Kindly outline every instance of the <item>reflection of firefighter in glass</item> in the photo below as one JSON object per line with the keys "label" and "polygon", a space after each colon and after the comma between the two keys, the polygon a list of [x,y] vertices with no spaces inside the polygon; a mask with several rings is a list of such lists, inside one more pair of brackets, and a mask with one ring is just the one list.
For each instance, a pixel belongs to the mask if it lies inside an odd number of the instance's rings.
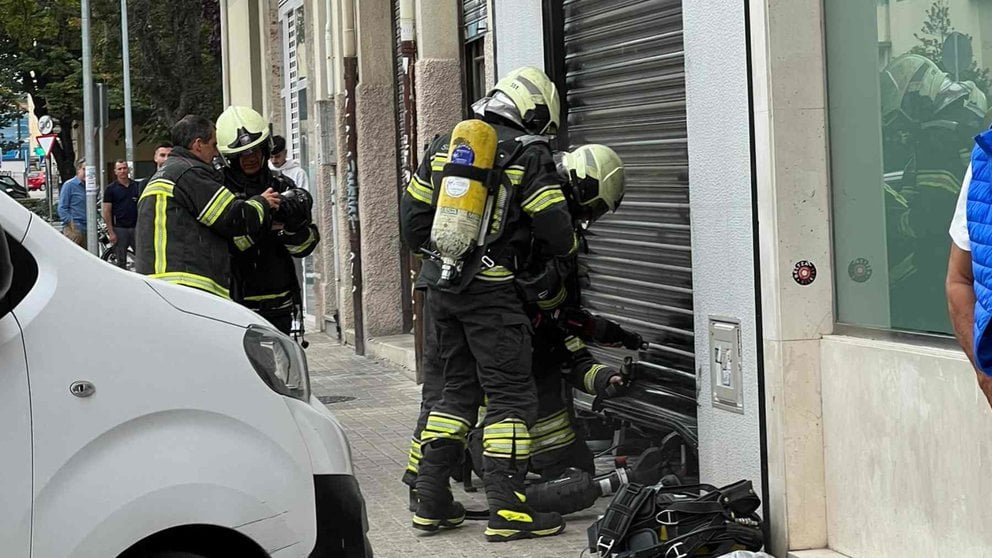
{"label": "reflection of firefighter in glass", "polygon": [[982,130],[987,104],[985,95],[972,81],[955,81],[928,58],[915,54],[906,54],[892,61],[881,73],[881,92],[886,226],[889,267],[891,325],[896,328],[930,331],[950,331],[944,294],[944,276],[949,247],[946,238],[946,228],[954,209],[967,167],[974,136]]}

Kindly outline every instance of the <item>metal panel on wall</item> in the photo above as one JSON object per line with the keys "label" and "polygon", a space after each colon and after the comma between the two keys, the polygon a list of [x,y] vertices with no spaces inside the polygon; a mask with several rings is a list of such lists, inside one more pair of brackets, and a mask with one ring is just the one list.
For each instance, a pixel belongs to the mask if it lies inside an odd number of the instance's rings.
{"label": "metal panel on wall", "polygon": [[[681,0],[569,0],[564,3],[564,42],[566,91],[568,107],[567,135],[571,148],[590,143],[606,144],[617,151],[626,166],[626,194],[620,210],[594,224],[588,235],[589,253],[581,257],[589,270],[591,285],[583,291],[583,305],[640,333],[654,346],[639,356],[643,366],[691,382],[694,377],[693,314],[684,56]],[[597,349],[597,356],[616,366],[624,352]]]}
{"label": "metal panel on wall", "polygon": [[462,8],[464,31],[464,41],[468,42],[480,37],[486,32],[487,12],[487,7],[486,0],[462,0]]}

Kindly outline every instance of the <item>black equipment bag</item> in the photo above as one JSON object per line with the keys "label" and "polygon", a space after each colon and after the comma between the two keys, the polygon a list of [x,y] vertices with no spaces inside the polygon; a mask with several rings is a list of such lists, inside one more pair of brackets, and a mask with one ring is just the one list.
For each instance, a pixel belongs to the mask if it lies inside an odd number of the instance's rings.
{"label": "black equipment bag", "polygon": [[687,486],[645,486],[629,484],[616,494],[603,516],[590,526],[588,533],[590,551],[598,553],[601,558],[715,558],[737,550],[759,551],[763,546],[761,519],[756,512],[761,505],[750,481],[743,480],[719,489],[706,484]]}

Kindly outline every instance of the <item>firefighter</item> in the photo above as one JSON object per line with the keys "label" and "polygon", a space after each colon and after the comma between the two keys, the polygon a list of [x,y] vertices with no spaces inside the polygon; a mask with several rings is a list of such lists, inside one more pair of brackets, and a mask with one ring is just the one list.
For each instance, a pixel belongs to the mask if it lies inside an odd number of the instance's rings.
{"label": "firefighter", "polygon": [[[593,456],[584,441],[572,428],[572,408],[562,393],[562,379],[584,392],[598,396],[614,396],[621,392],[624,382],[618,370],[597,361],[586,347],[586,342],[609,344],[626,344],[630,348],[639,348],[641,341],[639,335],[628,333],[606,319],[596,323],[595,317],[579,310],[580,283],[577,256],[548,260],[540,254],[532,254],[532,264],[517,282],[535,328],[533,370],[538,391],[538,419],[533,429],[531,468],[546,480],[555,479],[571,467],[595,474]],[[556,155],[557,171],[568,186],[566,191],[574,226],[579,233],[608,212],[617,211],[624,194],[624,173],[621,158],[609,147],[594,144]]]}
{"label": "firefighter", "polygon": [[[557,258],[549,261],[532,254],[538,269],[526,268],[516,282],[518,290],[527,304],[525,308],[534,327],[532,367],[538,395],[538,419],[532,429],[531,470],[540,473],[545,480],[556,479],[570,468],[576,468],[591,474],[595,473],[592,453],[573,429],[571,408],[562,392],[562,378],[577,388],[596,396],[615,396],[622,392],[624,380],[618,371],[597,361],[586,347],[585,342],[595,342],[612,346],[622,344],[632,349],[640,348],[641,336],[625,331],[616,324],[579,309],[577,265],[575,258]],[[559,178],[568,185],[564,190],[576,230],[583,230],[605,213],[617,209],[624,195],[623,166],[619,156],[610,148],[600,145],[587,145],[568,153],[557,153],[555,157]],[[420,463],[420,438],[430,411],[440,398],[443,382],[440,363],[432,344],[427,343],[424,354],[425,377],[420,417],[415,431],[403,480],[411,489],[411,511],[415,510],[416,496],[413,490]],[[481,470],[481,443],[476,429],[469,435],[475,469]],[[425,331],[431,331],[431,315],[425,311]]]}
{"label": "firefighter", "polygon": [[272,212],[282,203],[279,196],[273,189],[262,189],[247,199],[239,199],[223,185],[221,176],[212,163],[217,154],[217,138],[213,123],[203,117],[187,115],[171,129],[171,138],[175,147],[163,166],[152,177],[139,198],[136,237],[136,269],[139,273],[170,282],[195,288],[230,299],[230,274],[231,266],[228,242],[235,238],[257,234],[270,226]]}
{"label": "firefighter", "polygon": [[514,286],[515,272],[534,244],[548,258],[569,256],[578,246],[546,136],[556,132],[559,121],[559,98],[555,86],[541,70],[529,67],[515,70],[499,81],[489,95],[472,105],[474,113],[495,130],[495,179],[491,218],[479,224],[484,241],[456,265],[438,256],[434,222],[451,212],[435,211],[435,205],[453,192],[443,188],[456,159],[466,155],[462,137],[447,133],[431,142],[401,201],[401,228],[406,246],[427,255],[418,282],[427,287],[426,310],[434,321],[433,331],[427,333],[426,344],[433,344],[443,365],[444,386],[441,399],[430,412],[421,439],[422,458],[416,483],[418,502],[412,526],[428,532],[462,523],[465,509],[453,499],[447,482],[463,453],[466,434],[476,421],[483,398],[487,399],[487,412],[483,426],[484,480],[490,513],[485,538],[491,542],[557,535],[564,529],[564,522],[558,513],[537,513],[526,504],[524,480],[530,455],[530,428],[536,419],[537,396],[531,370],[531,325]]}
{"label": "firefighter", "polygon": [[290,179],[269,171],[268,160],[271,154],[271,125],[257,112],[247,107],[231,106],[226,109],[217,120],[218,147],[228,165],[225,171],[225,185],[240,198],[248,198],[268,189],[279,193],[282,201],[280,209],[273,213],[272,227],[252,234],[235,237],[232,242],[232,286],[235,300],[264,317],[285,334],[298,334],[302,333],[302,295],[294,260],[311,254],[319,241],[318,229],[311,222],[312,200],[308,192],[295,186]]}

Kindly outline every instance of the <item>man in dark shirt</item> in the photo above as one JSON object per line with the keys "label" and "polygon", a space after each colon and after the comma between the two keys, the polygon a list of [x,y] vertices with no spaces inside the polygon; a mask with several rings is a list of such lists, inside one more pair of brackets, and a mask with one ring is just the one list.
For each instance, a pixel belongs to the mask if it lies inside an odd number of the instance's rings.
{"label": "man in dark shirt", "polygon": [[109,239],[115,252],[116,264],[123,269],[127,269],[127,252],[129,247],[133,252],[135,248],[135,228],[137,220],[137,203],[139,195],[138,183],[130,179],[130,172],[127,162],[122,160],[116,160],[114,171],[117,178],[106,187],[103,198],[103,217],[107,227]]}

